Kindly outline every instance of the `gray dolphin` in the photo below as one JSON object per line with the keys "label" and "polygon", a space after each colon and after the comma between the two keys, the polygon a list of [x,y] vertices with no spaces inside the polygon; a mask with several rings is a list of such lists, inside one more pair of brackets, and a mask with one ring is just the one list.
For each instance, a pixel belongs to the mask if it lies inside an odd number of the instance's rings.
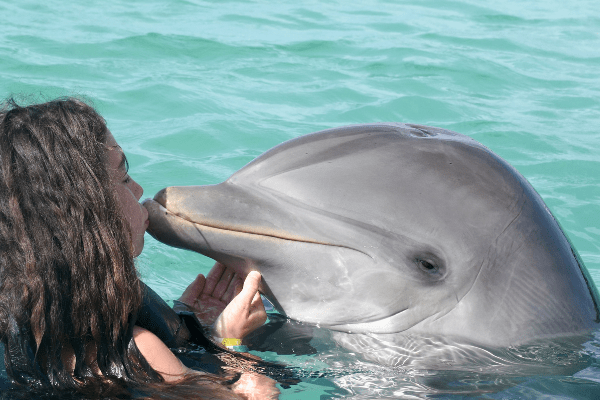
{"label": "gray dolphin", "polygon": [[584,333],[598,326],[598,292],[571,244],[535,189],[512,166],[475,140],[444,129],[404,124],[367,124],[332,129],[296,138],[269,150],[219,185],[165,188],[145,204],[150,212],[150,234],[167,244],[199,252],[243,272],[258,270],[263,274],[264,292],[288,317],[340,331],[392,337],[398,333],[463,338],[472,343],[493,346],[517,345],[532,340]]}

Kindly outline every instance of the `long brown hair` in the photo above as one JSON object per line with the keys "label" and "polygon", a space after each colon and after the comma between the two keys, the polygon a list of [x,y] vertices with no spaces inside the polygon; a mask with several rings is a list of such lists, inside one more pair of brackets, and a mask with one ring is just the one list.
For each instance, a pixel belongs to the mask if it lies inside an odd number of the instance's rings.
{"label": "long brown hair", "polygon": [[[131,240],[118,206],[107,169],[105,141],[107,129],[104,119],[90,106],[76,99],[61,99],[22,108],[11,99],[0,116],[0,320],[0,331],[5,342],[9,331],[31,332],[36,354],[42,348],[45,362],[41,367],[47,377],[36,377],[42,385],[76,386],[95,374],[85,361],[86,341],[96,344],[98,367],[105,378],[157,380],[156,374],[146,366],[138,351],[131,349],[126,336],[132,328],[130,320],[140,306],[142,293],[133,261]],[[71,345],[76,357],[75,374],[65,374],[61,356],[66,342]],[[10,373],[12,359],[6,361]]]}
{"label": "long brown hair", "polygon": [[[0,338],[5,347],[5,362],[7,373],[16,384],[41,391],[83,393],[97,397],[120,393],[109,388],[148,383],[150,388],[161,382],[163,378],[150,367],[135,345],[132,335],[135,318],[142,302],[142,291],[134,264],[132,241],[113,189],[107,165],[106,137],[108,131],[104,119],[89,105],[78,99],[64,98],[40,104],[21,106],[11,99],[5,103],[0,111]],[[74,372],[62,363],[64,351],[75,354]],[[207,383],[217,383],[217,379],[208,378]],[[89,358],[90,344],[95,354]]]}

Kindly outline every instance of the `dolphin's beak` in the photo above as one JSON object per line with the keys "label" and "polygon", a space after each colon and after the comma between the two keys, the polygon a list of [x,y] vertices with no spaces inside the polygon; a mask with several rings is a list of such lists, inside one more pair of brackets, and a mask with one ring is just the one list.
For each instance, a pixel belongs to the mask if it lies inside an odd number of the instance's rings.
{"label": "dolphin's beak", "polygon": [[[318,215],[314,221],[308,221],[306,210],[300,217],[281,204],[283,199],[267,197],[257,198],[250,192],[225,183],[217,185],[181,187],[168,187],[158,192],[154,197],[154,201],[163,207],[163,211],[203,228],[210,228],[228,231],[230,235],[248,234],[288,241],[339,247],[348,247],[341,243],[337,242],[334,235],[326,235],[321,228],[322,224],[322,216]],[[149,233],[153,234],[156,229],[154,218],[150,217]]]}

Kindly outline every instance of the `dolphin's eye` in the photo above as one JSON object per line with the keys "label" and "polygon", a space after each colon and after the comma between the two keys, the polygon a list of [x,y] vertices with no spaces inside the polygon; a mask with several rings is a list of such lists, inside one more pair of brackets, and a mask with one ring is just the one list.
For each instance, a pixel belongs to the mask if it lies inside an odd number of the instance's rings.
{"label": "dolphin's eye", "polygon": [[438,267],[430,261],[418,258],[417,259],[416,257],[415,262],[419,267],[422,270],[428,273],[437,273],[438,271]]}
{"label": "dolphin's eye", "polygon": [[413,265],[417,267],[413,270],[417,279],[421,279],[425,282],[434,283],[444,281],[448,274],[447,267],[444,259],[434,252],[428,249],[423,249],[423,250],[413,253],[411,258],[406,261],[412,260]]}

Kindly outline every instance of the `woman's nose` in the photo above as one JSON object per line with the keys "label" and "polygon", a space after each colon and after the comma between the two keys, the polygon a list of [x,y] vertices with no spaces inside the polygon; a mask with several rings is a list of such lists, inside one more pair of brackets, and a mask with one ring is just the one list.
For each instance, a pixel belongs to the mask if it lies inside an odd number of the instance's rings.
{"label": "woman's nose", "polygon": [[140,199],[143,194],[143,188],[135,180],[133,181],[134,185],[134,190],[133,192],[137,199],[138,200]]}

